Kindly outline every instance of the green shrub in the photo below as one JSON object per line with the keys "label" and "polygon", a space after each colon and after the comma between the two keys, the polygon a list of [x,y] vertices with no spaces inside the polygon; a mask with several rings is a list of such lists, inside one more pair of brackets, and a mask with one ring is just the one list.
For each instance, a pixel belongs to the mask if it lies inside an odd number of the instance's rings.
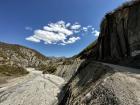
{"label": "green shrub", "polygon": [[52,74],[58,69],[54,66],[50,66],[46,67],[43,71],[43,74],[47,74],[48,73]]}
{"label": "green shrub", "polygon": [[48,73],[52,74],[57,70],[56,66],[52,65],[54,64],[45,65],[41,64],[43,65],[39,65],[38,69],[41,71],[43,71],[43,74],[47,74]]}
{"label": "green shrub", "polygon": [[4,65],[0,65],[0,73],[1,75],[10,76],[19,76],[23,75],[28,74],[28,71],[25,71],[27,70],[21,67],[16,66]]}
{"label": "green shrub", "polygon": [[63,61],[63,65],[70,65],[74,62],[71,60],[67,60],[67,59]]}

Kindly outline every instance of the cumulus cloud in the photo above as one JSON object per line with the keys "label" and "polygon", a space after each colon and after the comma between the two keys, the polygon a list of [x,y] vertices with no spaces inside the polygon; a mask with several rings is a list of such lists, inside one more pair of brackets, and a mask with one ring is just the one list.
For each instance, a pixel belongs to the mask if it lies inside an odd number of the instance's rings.
{"label": "cumulus cloud", "polygon": [[36,43],[43,41],[45,45],[46,44],[58,44],[63,45],[75,43],[76,41],[80,39],[80,37],[77,37],[73,36],[74,34],[80,32],[78,31],[80,27],[79,24],[75,23],[76,24],[71,25],[71,23],[66,23],[63,21],[59,21],[55,23],[51,23],[46,26],[43,27],[43,29],[36,30],[34,31],[34,35],[27,37],[26,40],[34,42],[38,42]]}
{"label": "cumulus cloud", "polygon": [[85,32],[89,31],[88,30],[88,27],[84,27],[81,29]]}
{"label": "cumulus cloud", "polygon": [[37,43],[41,41],[33,36],[29,36],[31,37],[27,37],[26,40],[34,42],[38,42]]}
{"label": "cumulus cloud", "polygon": [[98,37],[100,33],[100,32],[96,30],[93,28],[92,27],[92,32],[96,38],[97,37]]}
{"label": "cumulus cloud", "polygon": [[95,29],[94,34],[95,36],[99,36],[100,32],[96,30]]}
{"label": "cumulus cloud", "polygon": [[66,26],[67,28],[70,27],[71,23],[67,23]]}
{"label": "cumulus cloud", "polygon": [[79,23],[75,23],[75,24],[71,26],[72,31],[73,30],[77,30],[81,28],[81,25]]}
{"label": "cumulus cloud", "polygon": [[61,33],[65,34],[66,35],[72,35],[73,33],[73,31],[66,28],[65,22],[63,21],[58,21],[60,22],[48,24],[48,26],[44,26],[44,30],[52,32]]}
{"label": "cumulus cloud", "polygon": [[63,41],[63,43],[60,43],[63,45],[75,43],[77,40],[80,40],[80,37],[73,37],[69,38],[67,41]]}
{"label": "cumulus cloud", "polygon": [[87,26],[82,28],[83,33],[84,32],[88,32],[91,33],[96,37],[98,37],[100,33],[99,31],[95,30],[95,28],[93,26],[89,25]]}
{"label": "cumulus cloud", "polygon": [[[72,44],[81,39],[79,34],[83,31],[86,32],[90,29],[94,27],[90,26],[83,27],[78,23],[77,22],[73,24],[71,23],[67,23],[63,21],[59,21],[55,23],[51,23],[43,27],[43,29],[39,29],[34,31],[34,35],[32,35],[26,38],[26,40],[38,43],[42,41],[45,43],[43,44],[54,44],[63,45]],[[92,30],[92,33],[96,36],[99,34],[98,31],[94,30],[94,34]]]}

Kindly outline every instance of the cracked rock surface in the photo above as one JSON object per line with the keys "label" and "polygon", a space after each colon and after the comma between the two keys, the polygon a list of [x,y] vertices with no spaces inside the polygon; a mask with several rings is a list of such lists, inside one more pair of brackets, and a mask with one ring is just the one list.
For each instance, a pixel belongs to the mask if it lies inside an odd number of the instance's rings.
{"label": "cracked rock surface", "polygon": [[31,68],[26,69],[30,72],[30,74],[24,77],[14,79],[14,80],[9,82],[9,83],[3,85],[0,89],[0,105],[52,105],[52,104],[54,105],[58,103],[57,95],[60,91],[60,90],[64,83],[65,82],[64,79],[60,78],[60,77],[48,74],[42,74],[42,72],[40,71],[36,71],[32,68]]}

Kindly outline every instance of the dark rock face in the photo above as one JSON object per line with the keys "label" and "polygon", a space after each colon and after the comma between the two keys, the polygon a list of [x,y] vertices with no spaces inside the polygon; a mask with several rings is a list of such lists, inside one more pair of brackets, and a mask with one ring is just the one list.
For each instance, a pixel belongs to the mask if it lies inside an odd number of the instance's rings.
{"label": "dark rock face", "polygon": [[78,57],[85,58],[92,58],[98,60],[108,61],[113,62],[119,62],[123,60],[121,59],[126,59],[140,55],[140,2],[139,0],[137,1],[129,2],[121,7],[110,13],[106,14],[101,24],[101,30],[98,40],[96,41],[96,45],[95,43],[90,45],[90,47],[87,51],[87,48],[82,52],[78,55]]}
{"label": "dark rock face", "polygon": [[135,3],[137,4],[130,5],[126,7],[119,9],[112,13],[107,14],[101,25],[101,31],[100,35],[98,39],[98,45],[99,55],[99,59],[103,59],[109,57],[117,59],[121,59],[125,57],[133,56],[133,52],[138,51],[140,50],[140,13],[140,2]]}

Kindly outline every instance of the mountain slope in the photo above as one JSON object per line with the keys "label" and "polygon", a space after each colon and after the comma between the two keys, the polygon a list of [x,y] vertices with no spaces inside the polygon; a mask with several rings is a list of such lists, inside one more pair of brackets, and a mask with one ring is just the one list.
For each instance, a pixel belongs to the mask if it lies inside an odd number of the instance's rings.
{"label": "mountain slope", "polygon": [[26,67],[32,67],[40,69],[45,65],[47,67],[48,62],[49,64],[49,58],[48,58],[44,56],[38,52],[32,49],[22,46],[13,44],[9,44],[1,42],[0,43],[0,84],[5,83],[10,79],[12,79],[16,77],[23,76],[29,73],[28,72],[26,69]]}
{"label": "mountain slope", "polygon": [[27,48],[19,45],[9,44],[4,43],[0,42],[0,64],[15,65],[21,66],[24,67],[28,66],[35,67],[39,66],[40,65],[45,63],[45,62],[49,59],[38,52],[32,49]]}
{"label": "mountain slope", "polygon": [[138,105],[140,102],[140,89],[139,91],[140,85],[140,70],[138,69],[129,68],[120,66],[107,64],[103,64],[92,61],[87,61],[83,63],[82,63],[77,72],[66,85],[62,90],[60,94],[59,93],[60,100],[60,104],[58,105]]}

